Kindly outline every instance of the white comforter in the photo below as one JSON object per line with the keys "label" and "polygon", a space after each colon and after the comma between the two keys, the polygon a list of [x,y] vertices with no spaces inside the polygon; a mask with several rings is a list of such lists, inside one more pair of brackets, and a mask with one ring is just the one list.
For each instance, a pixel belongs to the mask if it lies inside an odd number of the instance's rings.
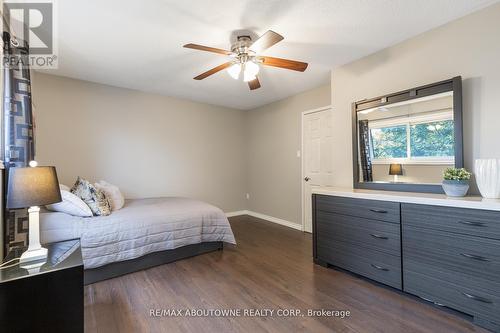
{"label": "white comforter", "polygon": [[220,241],[235,244],[235,239],[228,221],[225,215],[219,208],[200,201],[184,198],[171,197],[161,198],[127,200],[124,207],[108,216],[85,218],[71,216],[63,213],[51,212],[40,213],[41,241],[45,243],[77,238],[80,238],[83,259],[85,269],[95,268],[109,263],[136,258],[152,252],[167,250],[202,242]]}

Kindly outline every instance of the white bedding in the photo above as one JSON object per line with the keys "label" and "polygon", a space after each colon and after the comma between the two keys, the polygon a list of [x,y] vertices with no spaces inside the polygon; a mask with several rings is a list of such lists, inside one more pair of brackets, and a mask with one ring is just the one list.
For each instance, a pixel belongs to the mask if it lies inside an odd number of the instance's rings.
{"label": "white bedding", "polygon": [[124,207],[107,216],[85,218],[72,216],[57,212],[41,212],[40,217],[41,241],[45,243],[80,238],[83,260],[85,269],[95,268],[109,263],[136,258],[152,252],[167,250],[202,242],[220,241],[235,244],[235,239],[228,221],[225,215],[219,208],[203,202],[185,198],[170,197],[160,198],[127,200]]}

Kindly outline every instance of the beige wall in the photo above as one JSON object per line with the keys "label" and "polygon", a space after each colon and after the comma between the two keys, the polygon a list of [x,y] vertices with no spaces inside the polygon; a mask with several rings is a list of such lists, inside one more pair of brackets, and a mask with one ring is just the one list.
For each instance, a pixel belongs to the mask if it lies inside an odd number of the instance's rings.
{"label": "beige wall", "polygon": [[35,104],[37,159],[41,164],[56,165],[61,182],[71,186],[78,174],[92,181],[104,179],[119,186],[128,198],[164,196],[172,195],[193,197],[215,204],[227,212],[245,209],[245,179],[244,111],[240,111],[130,90],[59,77],[36,73],[33,82],[33,100]]}
{"label": "beige wall", "polygon": [[474,158],[500,158],[500,44],[498,38],[500,31],[500,3],[486,9],[465,17],[359,60],[336,69],[332,71],[332,103],[334,111],[334,129],[335,141],[339,143],[335,148],[335,185],[352,187],[351,110],[351,102],[438,81],[458,75],[463,76],[464,128],[464,141],[465,167],[472,170]]}
{"label": "beige wall", "polygon": [[301,160],[297,155],[297,151],[301,150],[301,112],[330,104],[331,89],[329,85],[320,87],[288,98],[256,109],[247,111],[246,115],[247,133],[247,186],[250,198],[247,206],[249,210],[289,221],[294,223],[301,224]]}
{"label": "beige wall", "polygon": [[[403,164],[403,175],[398,176],[398,181],[401,182],[416,183],[439,184],[441,183],[443,173],[446,168],[453,167],[453,165],[448,165],[412,164]],[[392,182],[394,179],[394,175],[388,175],[390,164],[372,164],[373,172],[373,181],[379,181]]]}
{"label": "beige wall", "polygon": [[[33,76],[33,94],[37,131],[37,160],[42,164],[55,164],[61,182],[71,186],[78,174],[92,181],[104,179],[119,186],[128,198],[163,196],[171,195],[195,197],[217,205],[227,212],[247,209],[301,224],[301,159],[297,157],[297,151],[301,149],[301,112],[330,104],[331,86],[326,85],[254,110],[242,111],[213,106],[72,79],[37,73]],[[250,200],[245,199],[245,193],[250,193]]]}

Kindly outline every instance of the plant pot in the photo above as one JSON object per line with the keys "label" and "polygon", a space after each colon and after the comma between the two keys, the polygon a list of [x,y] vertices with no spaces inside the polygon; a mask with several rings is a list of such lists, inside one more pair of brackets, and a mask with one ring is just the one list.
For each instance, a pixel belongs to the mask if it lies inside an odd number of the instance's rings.
{"label": "plant pot", "polygon": [[442,187],[447,196],[452,197],[463,197],[466,195],[469,188],[469,181],[467,180],[443,180],[442,185]]}
{"label": "plant pot", "polygon": [[475,172],[476,182],[478,187],[481,194],[484,198],[500,198],[500,159],[477,159],[475,162]]}

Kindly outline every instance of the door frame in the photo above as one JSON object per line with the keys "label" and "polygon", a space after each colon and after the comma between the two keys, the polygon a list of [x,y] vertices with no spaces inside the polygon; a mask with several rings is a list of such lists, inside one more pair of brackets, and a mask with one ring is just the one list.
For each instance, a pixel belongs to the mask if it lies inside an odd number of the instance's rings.
{"label": "door frame", "polygon": [[301,112],[301,125],[300,129],[301,135],[301,148],[300,152],[301,164],[301,179],[300,177],[301,185],[301,219],[302,231],[305,232],[305,212],[304,191],[305,191],[304,187],[305,169],[304,164],[305,166],[304,153],[304,128],[303,130],[304,122],[304,116],[310,114],[330,110],[333,112],[333,108],[332,105],[327,105],[321,107],[304,111]]}

